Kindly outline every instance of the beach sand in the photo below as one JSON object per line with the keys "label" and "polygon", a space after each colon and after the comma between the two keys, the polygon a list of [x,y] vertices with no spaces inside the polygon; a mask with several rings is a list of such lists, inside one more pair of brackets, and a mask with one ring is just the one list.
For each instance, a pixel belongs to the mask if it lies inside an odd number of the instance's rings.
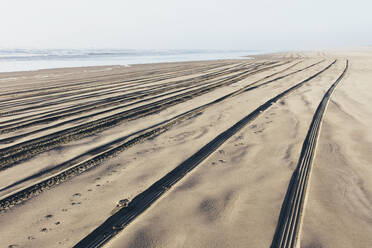
{"label": "beach sand", "polygon": [[[289,183],[303,156],[301,151],[308,147],[314,153],[300,193],[301,199],[298,215],[289,214],[299,226],[292,232],[296,247],[372,247],[372,153],[371,116],[372,86],[371,79],[372,49],[360,49],[353,51],[294,52],[258,56],[254,59],[148,64],[125,67],[117,66],[53,69],[28,72],[0,73],[0,238],[0,247],[72,247],[82,240],[111,216],[127,216],[132,208],[136,216],[128,222],[116,220],[115,225],[109,225],[112,237],[104,242],[104,247],[268,247],[281,239],[275,234],[279,232],[285,198],[292,187]],[[176,180],[172,170],[181,165],[189,166],[188,159],[200,151],[206,153],[190,172],[177,174],[177,181],[169,187],[161,184],[164,176]],[[310,147],[304,143],[320,103],[327,104]],[[166,188],[151,202],[135,200],[152,194],[147,188],[158,185]],[[207,145],[225,130],[224,142],[215,146]],[[340,79],[329,99],[323,97],[339,77]],[[243,119],[248,121],[238,130],[233,132],[231,127]]]}

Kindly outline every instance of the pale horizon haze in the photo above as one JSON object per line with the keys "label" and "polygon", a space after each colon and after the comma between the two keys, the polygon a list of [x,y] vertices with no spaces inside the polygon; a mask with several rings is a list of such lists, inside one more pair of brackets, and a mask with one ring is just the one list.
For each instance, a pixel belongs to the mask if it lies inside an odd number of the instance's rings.
{"label": "pale horizon haze", "polygon": [[224,49],[271,50],[312,49],[372,45],[372,28],[371,2],[358,0],[354,1],[299,1],[281,0],[245,1],[241,0],[217,1],[206,0],[202,1],[174,1],[170,0],[152,1],[78,0],[55,1],[39,0],[28,1],[22,0],[2,0],[0,20],[0,48],[67,48],[72,49],[91,48],[102,49],[106,48],[129,49]]}

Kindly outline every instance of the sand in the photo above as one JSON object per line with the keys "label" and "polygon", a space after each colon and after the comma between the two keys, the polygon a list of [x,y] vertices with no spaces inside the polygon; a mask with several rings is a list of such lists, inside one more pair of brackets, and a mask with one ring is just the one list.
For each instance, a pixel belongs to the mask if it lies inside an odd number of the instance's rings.
{"label": "sand", "polygon": [[[332,94],[322,120],[305,195],[303,211],[299,219],[300,227],[295,234],[298,247],[372,247],[372,170],[369,165],[372,160],[372,136],[369,132],[372,120],[369,105],[372,99],[369,67],[372,62],[372,50],[360,50],[352,51],[299,52],[265,55],[253,59],[153,64],[145,65],[54,69],[32,72],[0,73],[0,167],[0,238],[0,247],[72,247],[113,215],[117,215],[130,209],[139,195],[230,127],[272,98],[323,70],[323,72],[274,102],[230,137],[191,171],[183,176],[130,223],[105,243],[104,247],[270,247],[273,241],[284,199],[292,176],[297,167],[303,144],[315,112],[325,93],[342,73],[348,59],[349,67]],[[32,193],[28,200],[20,194],[21,189]],[[70,173],[61,173],[81,163],[80,167]],[[139,141],[129,145],[133,138]],[[150,130],[159,130],[150,135]],[[118,152],[108,153],[115,148]]]}

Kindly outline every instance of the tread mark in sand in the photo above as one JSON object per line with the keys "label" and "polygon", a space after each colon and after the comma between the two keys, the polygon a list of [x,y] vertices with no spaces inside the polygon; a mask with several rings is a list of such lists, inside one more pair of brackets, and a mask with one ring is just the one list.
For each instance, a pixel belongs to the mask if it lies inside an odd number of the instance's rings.
{"label": "tread mark in sand", "polygon": [[261,70],[268,69],[267,67],[254,71],[243,72],[238,75],[230,76],[224,80],[216,82],[214,86],[207,86],[173,96],[127,110],[122,111],[118,113],[65,129],[48,134],[44,136],[35,138],[1,149],[0,150],[0,154],[3,158],[0,162],[0,170],[6,169],[7,167],[12,166],[21,161],[28,159],[41,153],[52,149],[60,145],[106,130],[123,122],[136,119],[153,114],[157,113],[169,107],[189,100],[193,98],[212,91],[220,87],[230,85],[244,79],[253,74]]}
{"label": "tread mark in sand", "polygon": [[331,96],[335,88],[344,76],[348,68],[348,59],[346,62],[345,68],[341,74],[328,90],[318,106],[314,115],[306,137],[303,144],[297,167],[292,175],[285,198],[283,202],[275,234],[270,248],[295,248],[298,241],[302,219],[304,214],[304,210],[306,195],[306,190],[308,186],[313,160],[320,131],[323,116]]}
{"label": "tread mark in sand", "polygon": [[[44,174],[51,174],[49,177],[45,177],[31,185],[24,188],[8,194],[0,200],[0,211],[6,210],[8,208],[23,202],[54,186],[66,181],[98,165],[107,159],[112,157],[130,147],[144,140],[160,134],[181,121],[197,114],[209,107],[217,103],[245,92],[267,84],[269,82],[273,82],[282,78],[304,70],[322,62],[319,62],[298,70],[265,82],[259,85],[255,85],[259,80],[248,85],[240,89],[211,102],[186,112],[175,117],[162,122],[158,124],[135,133],[128,136],[118,138],[118,139],[103,146],[95,149],[94,155],[89,150],[88,153],[92,156],[83,160],[84,154],[47,170],[16,182],[4,188],[0,189],[0,192],[10,188],[31,179],[42,176]],[[301,82],[303,83],[314,77],[313,76]],[[335,63],[335,61],[326,68],[326,69]]]}
{"label": "tread mark in sand", "polygon": [[331,67],[336,61],[335,61],[320,71],[308,78],[293,86],[269,100],[249,114],[225,131],[220,134],[197,152],[183,162],[174,169],[153,184],[147,189],[133,198],[127,207],[121,209],[109,218],[103,223],[73,247],[76,248],[100,247],[122,230],[147,209],[158,199],[187,174],[221,146],[226,141],[253,120],[257,118],[261,113],[271,107],[273,103],[292,92]]}

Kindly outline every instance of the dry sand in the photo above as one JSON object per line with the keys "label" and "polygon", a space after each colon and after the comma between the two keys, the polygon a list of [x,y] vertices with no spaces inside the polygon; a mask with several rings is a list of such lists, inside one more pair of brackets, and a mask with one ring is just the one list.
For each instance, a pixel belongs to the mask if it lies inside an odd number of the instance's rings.
{"label": "dry sand", "polygon": [[[326,68],[323,72],[276,101],[219,147],[139,215],[132,222],[106,243],[104,247],[270,247],[273,241],[284,199],[292,176],[297,167],[303,144],[315,112],[325,93],[342,73],[348,59],[349,68],[332,95],[324,114],[307,186],[303,192],[305,197],[303,212],[299,219],[300,227],[295,235],[298,247],[372,247],[372,136],[369,131],[372,124],[370,103],[372,99],[371,69],[372,50],[342,51],[288,53],[261,56],[253,60],[230,60],[155,64],[149,65],[73,68],[0,74],[0,204],[0,247],[72,247],[85,237],[112,215],[127,211],[117,206],[120,200],[131,201],[223,132],[275,96]],[[137,136],[149,132],[150,127],[158,124],[162,129],[150,137]],[[124,142],[137,137],[140,142],[129,146]],[[71,172],[61,173],[87,160],[87,162]],[[32,194],[28,199],[18,192],[23,189]],[[114,154],[108,152],[120,145],[125,146]],[[238,93],[213,103],[212,102],[234,92]],[[199,109],[187,115],[182,114],[199,107]]]}

